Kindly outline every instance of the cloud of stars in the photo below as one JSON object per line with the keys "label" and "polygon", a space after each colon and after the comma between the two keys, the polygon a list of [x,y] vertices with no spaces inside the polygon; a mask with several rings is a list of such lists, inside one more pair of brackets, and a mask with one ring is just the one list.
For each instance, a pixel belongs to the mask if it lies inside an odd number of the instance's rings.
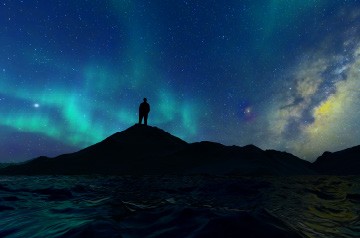
{"label": "cloud of stars", "polygon": [[359,37],[360,5],[355,1],[345,1],[330,3],[318,0],[264,1],[200,1],[196,0],[182,1],[106,0],[82,1],[17,1],[5,0],[0,2],[0,125],[1,161],[22,161],[42,155],[53,156],[78,150],[100,141],[113,133],[123,130],[136,123],[138,106],[143,97],[147,97],[152,109],[149,118],[149,124],[163,129],[190,142],[205,140],[215,141],[229,145],[239,145],[254,144],[264,149],[285,150],[308,160],[313,160],[325,150],[338,150],[359,144],[360,127],[356,120],[360,114],[359,95],[359,75],[360,53]]}

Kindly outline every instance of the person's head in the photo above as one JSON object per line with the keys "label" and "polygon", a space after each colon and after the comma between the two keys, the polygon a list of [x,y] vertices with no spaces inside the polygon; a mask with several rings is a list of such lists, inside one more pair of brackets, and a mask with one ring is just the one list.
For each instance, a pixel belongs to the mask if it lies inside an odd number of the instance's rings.
{"label": "person's head", "polygon": [[147,98],[144,98],[143,101],[146,102],[147,102]]}

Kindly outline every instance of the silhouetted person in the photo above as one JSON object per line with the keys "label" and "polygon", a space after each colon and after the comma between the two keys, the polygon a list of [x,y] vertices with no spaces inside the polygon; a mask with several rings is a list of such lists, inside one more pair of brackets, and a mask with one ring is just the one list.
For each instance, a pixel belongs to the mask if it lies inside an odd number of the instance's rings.
{"label": "silhouetted person", "polygon": [[143,123],[142,122],[142,118],[144,118],[144,124],[147,125],[147,122],[148,114],[150,111],[150,106],[147,102],[147,100],[148,99],[144,98],[142,103],[140,104],[139,109],[139,124]]}

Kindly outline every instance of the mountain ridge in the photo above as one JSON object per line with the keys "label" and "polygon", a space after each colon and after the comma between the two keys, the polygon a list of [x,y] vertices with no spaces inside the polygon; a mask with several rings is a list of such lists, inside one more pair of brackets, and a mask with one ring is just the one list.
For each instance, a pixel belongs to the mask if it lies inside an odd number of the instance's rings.
{"label": "mountain ridge", "polygon": [[314,168],[321,173],[331,175],[353,175],[360,174],[360,145],[356,146],[339,151],[333,152],[326,151],[319,157],[317,159],[313,164]]}
{"label": "mountain ridge", "polygon": [[0,174],[7,175],[65,175],[96,174],[125,175],[199,174],[236,175],[306,175],[325,174],[331,170],[323,165],[327,159],[320,156],[316,162],[312,164],[289,153],[272,150],[262,150],[254,145],[238,146],[227,146],[216,142],[206,141],[189,143],[163,130],[156,127],[140,125],[136,124],[121,132],[117,132],[101,141],[95,144],[73,153],[64,154],[51,158],[43,156],[18,164],[5,167],[0,169]]}

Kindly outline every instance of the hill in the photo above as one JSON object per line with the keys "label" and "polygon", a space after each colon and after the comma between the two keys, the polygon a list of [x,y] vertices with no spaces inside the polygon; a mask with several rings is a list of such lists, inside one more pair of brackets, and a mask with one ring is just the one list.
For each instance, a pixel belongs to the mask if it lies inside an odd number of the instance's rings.
{"label": "hill", "polygon": [[354,146],[356,147],[349,148],[341,151],[335,152],[325,152],[319,157],[317,159],[313,164],[314,168],[323,174],[334,175],[356,175],[360,174],[360,146]]}
{"label": "hill", "polygon": [[67,175],[94,174],[128,175],[165,174],[225,174],[248,175],[292,175],[315,174],[311,164],[288,153],[271,150],[265,151],[252,145],[242,147],[234,146],[226,146],[218,143],[208,142],[188,143],[156,127],[140,125],[135,125],[122,132],[116,133],[102,141],[77,152],[58,156],[54,158],[50,158],[42,156],[24,163],[15,165],[0,169],[0,174],[15,175],[19,174],[30,175]]}

